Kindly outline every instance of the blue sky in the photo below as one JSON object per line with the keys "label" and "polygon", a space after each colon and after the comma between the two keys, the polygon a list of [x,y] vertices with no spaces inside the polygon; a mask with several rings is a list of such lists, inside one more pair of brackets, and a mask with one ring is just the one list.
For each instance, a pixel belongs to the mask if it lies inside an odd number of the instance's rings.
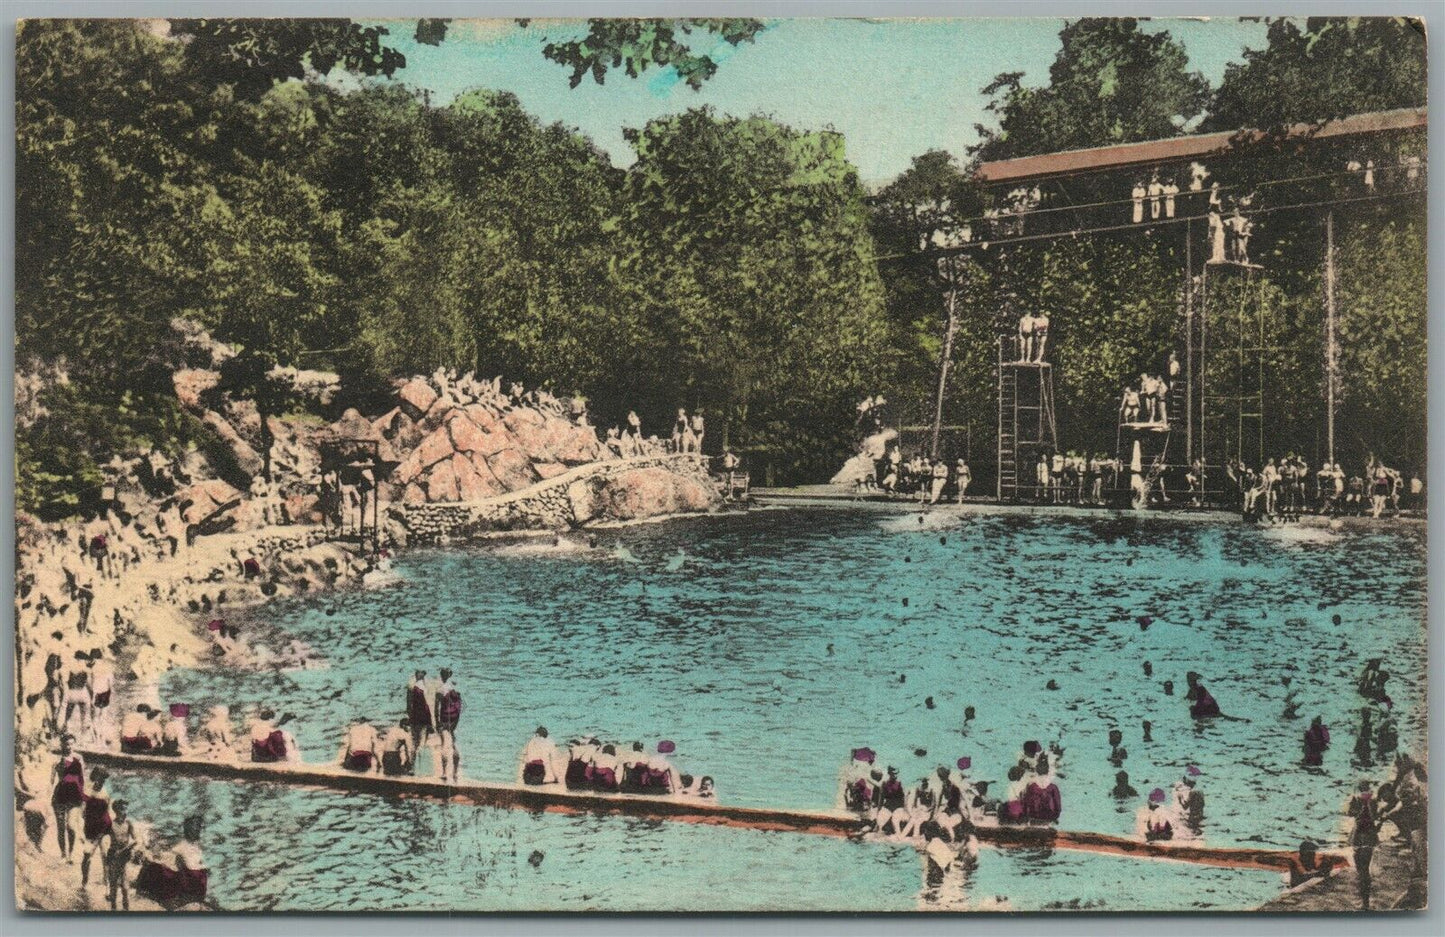
{"label": "blue sky", "polygon": [[[414,20],[394,22],[390,43],[405,53],[409,65],[394,80],[431,91],[433,104],[445,104],[463,90],[479,87],[512,91],[538,117],[581,129],[623,167],[633,160],[621,129],[702,104],[731,115],[767,114],[800,129],[832,128],[845,134],[849,157],[869,184],[885,182],[907,167],[912,157],[934,147],[960,154],[975,139],[974,123],[991,123],[980,89],[999,72],[1023,70],[1025,84],[1044,84],[1059,43],[1060,18],[930,20],[797,19],[776,21],[751,44],[718,49],[719,72],[698,92],[677,81],[673,72],[653,70],[634,80],[617,71],[600,87],[587,78],[577,89],[568,88],[569,69],[542,58],[545,41],[574,38],[587,29],[582,21],[535,21],[524,30],[510,20],[457,20],[440,47],[417,45],[412,38]],[[1168,30],[1185,44],[1191,64],[1216,85],[1228,62],[1239,60],[1244,49],[1263,47],[1265,26],[1231,19],[1160,19],[1146,24],[1146,30]]]}

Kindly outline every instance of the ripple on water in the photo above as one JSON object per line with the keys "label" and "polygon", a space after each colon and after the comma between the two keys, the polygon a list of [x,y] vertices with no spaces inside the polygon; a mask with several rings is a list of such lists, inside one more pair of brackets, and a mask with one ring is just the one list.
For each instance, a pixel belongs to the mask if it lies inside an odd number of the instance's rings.
{"label": "ripple on water", "polygon": [[[723,799],[748,805],[830,806],[838,768],[853,745],[868,743],[908,781],[968,753],[977,777],[999,780],[1025,737],[1063,742],[1064,826],[1125,833],[1133,816],[1108,797],[1116,767],[1108,762],[1108,729],[1123,730],[1134,787],[1170,786],[1190,763],[1199,765],[1208,802],[1207,842],[1294,847],[1303,838],[1337,842],[1341,800],[1362,769],[1349,764],[1359,705],[1352,678],[1365,657],[1390,659],[1402,746],[1417,747],[1423,737],[1424,539],[1417,531],[1340,532],[1325,542],[1280,542],[1255,529],[1161,520],[976,516],[945,531],[893,524],[867,512],[775,512],[607,531],[602,548],[622,543],[643,562],[466,550],[410,552],[396,561],[404,586],[271,605],[256,612],[330,654],[330,669],[274,675],[174,672],[165,683],[166,700],[275,705],[303,716],[293,726],[309,761],[334,758],[341,728],[357,716],[395,718],[410,668],[453,666],[467,705],[459,742],[468,775],[509,781],[519,747],[539,722],[560,739],[586,732],[623,741],[675,739],[682,769],[714,776]],[[903,909],[918,906],[922,866],[910,850],[775,834],[638,824],[616,818],[555,817],[140,777],[118,779],[141,815],[174,822],[188,810],[206,814],[220,900],[231,907],[324,909],[751,908]],[[1273,876],[1157,863],[1144,878],[1127,858],[987,851],[963,889],[968,901],[1004,894],[1015,909],[1075,900],[1119,908],[1252,907],[1277,888]],[[1195,726],[1183,698],[1186,670],[1198,670],[1234,721]],[[1300,769],[1300,734],[1316,713],[1334,728],[1335,744],[1317,773]],[[1284,721],[1284,675],[1291,676],[1301,719]],[[679,570],[665,567],[681,545],[689,559]],[[1153,742],[1142,742],[1139,725],[1152,720]],[[964,733],[962,708],[978,711]]]}

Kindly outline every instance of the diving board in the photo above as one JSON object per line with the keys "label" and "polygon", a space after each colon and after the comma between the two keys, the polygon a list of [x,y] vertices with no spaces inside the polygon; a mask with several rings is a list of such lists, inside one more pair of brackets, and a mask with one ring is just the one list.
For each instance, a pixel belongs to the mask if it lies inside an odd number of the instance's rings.
{"label": "diving board", "polygon": [[[867,832],[866,824],[850,811],[748,807],[686,797],[615,794],[569,790],[559,785],[536,786],[463,780],[452,784],[435,778],[401,777],[356,773],[333,766],[219,761],[82,750],[85,763],[121,770],[153,771],[180,777],[279,784],[400,798],[420,798],[481,806],[566,814],[590,813],[756,830],[803,833],[841,837],[863,837]],[[1103,833],[1057,830],[1051,827],[981,825],[975,828],[981,843],[1006,848],[1064,849],[1139,858],[1165,859],[1212,866],[1284,872],[1295,866],[1297,858],[1293,851],[1232,847],[1210,847],[1189,842],[1148,843]],[[1345,865],[1343,856],[1320,853],[1320,863],[1330,867]]]}

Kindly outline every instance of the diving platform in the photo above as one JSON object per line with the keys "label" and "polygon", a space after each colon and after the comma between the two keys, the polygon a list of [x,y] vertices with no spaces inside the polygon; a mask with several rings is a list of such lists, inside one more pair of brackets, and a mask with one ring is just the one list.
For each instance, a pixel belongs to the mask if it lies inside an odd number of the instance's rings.
{"label": "diving platform", "polygon": [[[869,838],[868,824],[851,811],[733,806],[695,797],[616,794],[569,790],[559,784],[537,786],[464,780],[450,783],[434,778],[359,773],[324,765],[261,763],[129,754],[106,751],[80,751],[86,765],[100,765],[112,770],[151,772],[173,777],[277,784],[396,798],[422,798],[434,801],[550,813],[618,815],[640,819],[852,838]],[[994,824],[975,827],[979,842],[997,847],[1052,848],[1144,858],[1173,860],[1211,866],[1285,872],[1298,862],[1294,851],[1235,847],[1210,847],[1191,841],[1149,843],[1110,834],[1059,830],[1048,826],[1001,826]],[[1321,852],[1320,859],[1326,866],[1346,864],[1343,856]]]}

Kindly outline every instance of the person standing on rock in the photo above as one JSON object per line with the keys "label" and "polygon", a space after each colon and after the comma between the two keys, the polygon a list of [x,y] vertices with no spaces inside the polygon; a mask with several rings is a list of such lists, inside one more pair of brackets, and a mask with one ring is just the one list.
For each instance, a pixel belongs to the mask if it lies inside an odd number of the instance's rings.
{"label": "person standing on rock", "polygon": [[455,783],[459,778],[460,755],[457,749],[455,733],[462,711],[462,698],[451,682],[452,671],[448,668],[441,668],[440,681],[436,688],[434,710],[439,748],[440,773],[443,781],[450,780]]}
{"label": "person standing on rock", "polygon": [[705,431],[704,422],[704,416],[702,410],[696,410],[691,418],[691,446],[690,451],[701,454],[703,450],[703,443]]}
{"label": "person standing on rock", "polygon": [[635,411],[629,411],[627,418],[628,427],[623,440],[623,457],[636,457],[642,454],[643,441],[640,418]]}
{"label": "person standing on rock", "polygon": [[679,453],[686,451],[686,447],[690,430],[687,414],[685,408],[678,408],[677,414],[671,436],[672,452]]}

